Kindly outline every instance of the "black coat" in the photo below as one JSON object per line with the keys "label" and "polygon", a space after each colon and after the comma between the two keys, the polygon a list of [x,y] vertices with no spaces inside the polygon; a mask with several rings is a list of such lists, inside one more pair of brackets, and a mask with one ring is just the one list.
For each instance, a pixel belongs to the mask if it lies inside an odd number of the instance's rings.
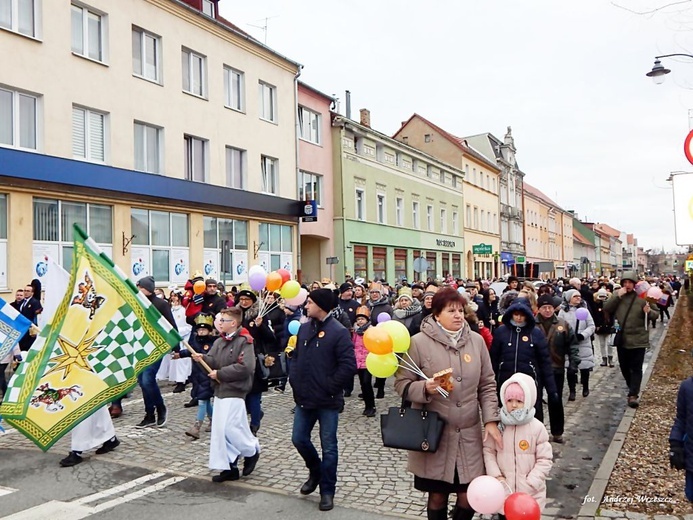
{"label": "black coat", "polygon": [[676,417],[669,437],[670,442],[682,443],[684,448],[684,453],[685,469],[690,472],[693,471],[693,376],[683,381],[680,386],[678,391],[677,398]]}
{"label": "black coat", "polygon": [[292,354],[290,381],[295,402],[299,407],[307,409],[340,409],[344,403],[343,391],[348,382],[352,380],[356,372],[356,363],[353,345],[350,332],[332,317],[328,315],[323,322],[313,319],[301,325],[298,335],[296,348]]}
{"label": "black coat", "polygon": [[[191,399],[206,400],[213,398],[214,393],[212,382],[204,368],[198,363],[193,361],[192,366],[192,372],[190,377],[192,384]],[[208,354],[217,336],[210,335],[204,336],[198,336],[193,330],[188,342],[191,348],[196,352],[202,354]],[[180,358],[191,357],[191,352],[188,350],[180,350]]]}
{"label": "black coat", "polygon": [[[243,325],[250,333],[253,339],[253,344],[256,357],[261,354],[267,354],[276,353],[279,348],[273,331],[270,327],[265,315],[260,326],[255,326],[255,320],[258,315],[258,308],[257,303],[247,309],[242,309],[243,313]],[[255,367],[255,372],[253,381],[253,385],[249,393],[257,393],[267,391],[268,387],[268,381],[264,379],[262,371],[258,362]]]}

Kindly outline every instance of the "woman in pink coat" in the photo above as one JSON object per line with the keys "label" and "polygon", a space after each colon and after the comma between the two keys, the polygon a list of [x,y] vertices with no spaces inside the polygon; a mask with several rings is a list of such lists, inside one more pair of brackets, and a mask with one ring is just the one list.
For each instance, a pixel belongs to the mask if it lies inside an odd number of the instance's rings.
{"label": "woman in pink coat", "polygon": [[368,352],[364,345],[363,336],[370,325],[370,310],[365,306],[359,306],[355,312],[355,319],[354,330],[352,338],[354,346],[358,374],[365,407],[362,413],[367,417],[375,417],[376,413],[375,404],[375,400],[372,381],[372,377],[366,366],[366,359]]}
{"label": "woman in pink coat", "polygon": [[505,483],[507,493],[522,492],[534,497],[543,511],[546,503],[546,479],[552,466],[553,455],[548,433],[543,423],[534,417],[534,405],[537,397],[536,382],[529,376],[522,373],[515,373],[502,385],[500,394],[503,398],[501,413],[501,424],[503,440],[502,449],[498,449],[496,443],[487,438],[484,444],[484,458],[487,474]]}

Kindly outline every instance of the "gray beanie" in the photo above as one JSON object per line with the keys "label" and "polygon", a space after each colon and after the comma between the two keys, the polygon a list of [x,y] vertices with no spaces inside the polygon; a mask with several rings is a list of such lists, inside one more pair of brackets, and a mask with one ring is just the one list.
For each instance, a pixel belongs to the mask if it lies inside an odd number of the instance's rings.
{"label": "gray beanie", "polygon": [[142,277],[137,283],[137,286],[142,288],[145,289],[151,293],[155,292],[155,280],[153,276]]}
{"label": "gray beanie", "polygon": [[579,291],[575,289],[571,289],[564,292],[563,293],[563,298],[566,303],[569,303],[573,296],[577,295],[581,295]]}

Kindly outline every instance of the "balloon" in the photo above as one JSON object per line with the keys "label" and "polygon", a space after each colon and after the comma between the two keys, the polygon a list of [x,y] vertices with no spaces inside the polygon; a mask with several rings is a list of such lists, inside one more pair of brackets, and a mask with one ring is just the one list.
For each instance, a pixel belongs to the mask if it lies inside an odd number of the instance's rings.
{"label": "balloon", "polygon": [[[366,366],[369,372],[375,377],[386,378],[392,376],[397,371],[398,365],[398,361],[396,357],[393,353],[382,355],[378,355],[371,352],[366,356]],[[374,327],[369,327],[369,331]]]}
{"label": "balloon", "polygon": [[290,280],[291,280],[291,273],[288,271],[284,269],[279,269],[275,272],[279,273],[282,278],[282,284],[284,284]]}
{"label": "balloon", "polygon": [[383,323],[391,320],[391,316],[387,313],[385,312],[381,312],[377,317],[377,322],[379,323]]}
{"label": "balloon", "polygon": [[253,265],[255,266],[250,267],[249,272],[248,270],[249,275],[255,273],[261,273],[265,275],[266,277],[267,273],[266,271],[262,266],[258,265]]}
{"label": "balloon", "polygon": [[261,291],[265,286],[266,280],[268,276],[263,273],[257,271],[249,275],[248,280],[251,288],[256,291]]}
{"label": "balloon", "polygon": [[640,281],[635,285],[634,290],[639,297],[644,298],[646,297],[648,291],[651,287],[649,283],[646,281]]}
{"label": "balloon", "polygon": [[470,482],[467,492],[467,499],[471,507],[478,512],[485,515],[491,515],[501,511],[505,500],[505,490],[503,484],[495,478],[487,475],[483,475],[475,478]]}
{"label": "balloon", "polygon": [[659,300],[663,295],[662,291],[658,288],[660,287],[652,286],[647,292],[647,297],[655,300]]}
{"label": "balloon", "polygon": [[407,352],[410,346],[410,336],[407,327],[401,322],[394,320],[389,320],[378,325],[377,328],[385,329],[388,333],[392,340],[393,350],[396,353],[403,353]]}
{"label": "balloon", "polygon": [[300,328],[301,323],[297,320],[294,320],[290,322],[288,326],[288,330],[289,332],[292,336],[297,334]]}
{"label": "balloon", "polygon": [[578,308],[576,311],[576,319],[578,320],[585,321],[589,318],[589,313],[587,309],[583,308]]}
{"label": "balloon", "polygon": [[303,304],[307,298],[308,294],[307,290],[303,288],[300,288],[298,295],[293,298],[287,299],[285,298],[284,303],[293,306],[299,306]]}
{"label": "balloon", "polygon": [[466,291],[465,287],[458,287],[457,290],[457,292],[463,295],[466,295]]}
{"label": "balloon", "polygon": [[293,280],[289,280],[283,284],[280,290],[280,294],[285,300],[293,298],[299,295],[301,288],[298,282]]}
{"label": "balloon", "polygon": [[504,505],[505,515],[508,520],[541,520],[541,511],[538,503],[533,497],[527,494],[516,492],[507,497]]}
{"label": "balloon", "polygon": [[368,351],[377,355],[392,353],[393,351],[392,339],[386,330],[376,327],[369,327],[363,335],[364,346]]}
{"label": "balloon", "polygon": [[221,333],[220,326],[221,328],[221,314],[219,313],[217,313],[214,320],[214,327],[215,327],[217,331]]}
{"label": "balloon", "polygon": [[194,293],[199,295],[200,294],[204,293],[206,286],[205,282],[201,280],[197,280],[193,285],[193,289]]}
{"label": "balloon", "polygon": [[282,285],[282,279],[280,274],[274,271],[267,275],[266,280],[266,287],[268,291],[275,291],[279,290]]}

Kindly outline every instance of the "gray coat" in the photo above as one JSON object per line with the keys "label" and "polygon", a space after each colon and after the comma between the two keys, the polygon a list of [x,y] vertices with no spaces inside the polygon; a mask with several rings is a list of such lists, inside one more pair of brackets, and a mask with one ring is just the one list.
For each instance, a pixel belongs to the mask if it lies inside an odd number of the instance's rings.
{"label": "gray coat", "polygon": [[256,362],[256,358],[253,346],[253,340],[248,331],[243,328],[229,341],[220,337],[214,343],[208,354],[202,358],[213,370],[217,370],[217,377],[220,382],[214,381],[214,396],[220,398],[228,398],[235,397],[244,399],[247,393],[251,390]]}
{"label": "gray coat", "polygon": [[[570,306],[566,309],[564,305],[558,313],[558,318],[565,320],[573,331],[576,337],[576,342],[578,349],[578,353],[580,360],[578,369],[589,369],[595,367],[594,358],[594,354],[591,340],[591,336],[596,332],[596,326],[590,313],[587,320],[577,320],[576,313],[578,308]],[[577,339],[578,334],[583,336],[582,340]],[[586,306],[581,308],[588,310]],[[570,366],[567,362],[565,366]]]}

